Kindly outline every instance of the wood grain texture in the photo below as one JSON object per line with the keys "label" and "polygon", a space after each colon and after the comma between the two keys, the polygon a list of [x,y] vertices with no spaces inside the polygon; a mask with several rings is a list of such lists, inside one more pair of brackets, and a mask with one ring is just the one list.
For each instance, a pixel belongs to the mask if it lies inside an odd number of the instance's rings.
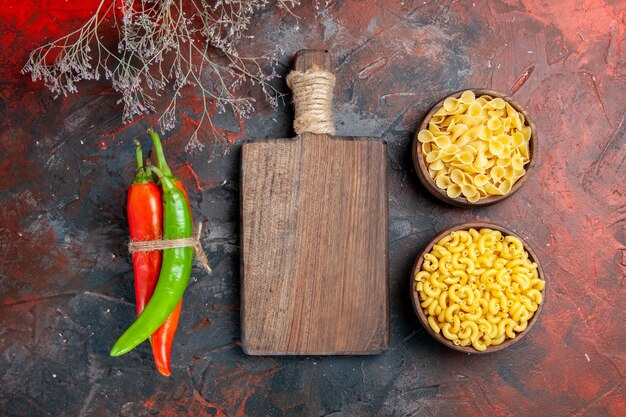
{"label": "wood grain texture", "polygon": [[331,56],[328,50],[318,50],[313,49],[309,50],[301,50],[296,53],[293,63],[293,69],[297,71],[305,71],[311,67],[316,66],[321,69],[333,72]]}
{"label": "wood grain texture", "polygon": [[[241,305],[242,329],[242,347],[246,353],[267,355],[290,354],[377,354],[388,346],[388,239],[386,147],[381,141],[304,133],[292,139],[269,140],[243,144],[242,156],[241,210],[242,214],[242,301]],[[329,68],[328,54],[308,51],[297,54],[295,68],[303,70],[314,64]]]}

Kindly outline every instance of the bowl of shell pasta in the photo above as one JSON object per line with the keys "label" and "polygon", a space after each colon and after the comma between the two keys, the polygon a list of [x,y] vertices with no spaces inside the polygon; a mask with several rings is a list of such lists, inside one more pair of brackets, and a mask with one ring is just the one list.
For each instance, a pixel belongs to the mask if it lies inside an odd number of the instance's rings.
{"label": "bowl of shell pasta", "polygon": [[537,149],[537,134],[535,126],[521,106],[509,97],[496,91],[479,89],[458,91],[435,104],[426,116],[413,142],[412,153],[415,169],[421,181],[430,193],[442,201],[461,207],[472,207],[493,204],[510,196],[522,186],[534,165]]}
{"label": "bowl of shell pasta", "polygon": [[518,235],[503,227],[488,223],[467,223],[447,229],[432,240],[416,260],[411,276],[411,293],[414,309],[421,323],[434,338],[450,348],[467,353],[489,353],[503,349],[518,341],[527,334],[537,321],[545,302],[545,281],[543,271],[533,250]]}

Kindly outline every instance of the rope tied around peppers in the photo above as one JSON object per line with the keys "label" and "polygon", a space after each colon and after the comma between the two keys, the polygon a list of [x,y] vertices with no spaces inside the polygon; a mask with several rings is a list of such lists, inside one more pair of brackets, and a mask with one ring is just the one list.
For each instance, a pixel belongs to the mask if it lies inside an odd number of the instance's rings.
{"label": "rope tied around peppers", "polygon": [[335,83],[335,76],[331,73],[314,66],[305,72],[297,71],[291,71],[287,77],[287,83],[293,93],[293,100],[295,111],[294,129],[297,134],[308,132],[319,134],[334,134],[335,130],[332,119],[332,112],[333,90]]}
{"label": "rope tied around peppers", "polygon": [[132,241],[128,244],[128,249],[131,254],[135,252],[146,252],[158,250],[187,247],[192,247],[194,248],[197,259],[208,274],[212,272],[208,262],[208,259],[201,245],[200,239],[203,226],[201,221],[197,227],[197,231],[195,236],[187,238],[174,239],[168,240]]}

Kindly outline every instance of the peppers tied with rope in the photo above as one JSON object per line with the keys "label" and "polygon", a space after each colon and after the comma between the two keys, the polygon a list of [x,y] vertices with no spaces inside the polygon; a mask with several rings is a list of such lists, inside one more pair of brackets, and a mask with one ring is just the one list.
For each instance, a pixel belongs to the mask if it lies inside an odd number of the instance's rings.
{"label": "peppers tied with rope", "polygon": [[[138,308],[139,317],[122,335],[114,345],[110,352],[111,356],[119,356],[129,352],[152,335],[153,350],[157,367],[162,374],[169,375],[171,346],[178,321],[183,295],[191,275],[194,247],[177,247],[162,250],[159,276],[151,296],[142,311]],[[193,224],[188,200],[182,184],[172,174],[165,160],[160,140],[155,132],[149,131],[153,140],[155,153],[157,157],[158,167],[148,167],[148,171],[155,173],[158,177],[162,192],[162,219],[163,228],[162,239],[167,240],[190,238],[193,234]],[[147,184],[152,180],[149,174],[140,166],[138,184]],[[133,252],[133,261],[136,254],[149,254],[153,252]],[[146,298],[143,289],[138,300]],[[152,262],[149,269],[153,271],[156,263]],[[150,193],[152,206],[155,196]],[[134,239],[132,229],[130,239]],[[129,205],[129,223],[131,218]],[[138,149],[138,164],[140,158]],[[137,259],[147,256],[143,255]]]}
{"label": "peppers tied with rope", "polygon": [[[159,239],[162,235],[162,209],[161,192],[152,178],[144,169],[141,144],[135,139],[137,164],[137,173],[128,191],[127,200],[127,209],[130,237],[132,241],[149,241]],[[161,250],[133,252],[132,256],[137,316],[140,315],[154,291],[161,268]],[[174,310],[165,322],[151,337],[154,360],[159,372],[165,376],[170,376],[170,354],[174,335],[171,329],[176,327],[179,314]]]}

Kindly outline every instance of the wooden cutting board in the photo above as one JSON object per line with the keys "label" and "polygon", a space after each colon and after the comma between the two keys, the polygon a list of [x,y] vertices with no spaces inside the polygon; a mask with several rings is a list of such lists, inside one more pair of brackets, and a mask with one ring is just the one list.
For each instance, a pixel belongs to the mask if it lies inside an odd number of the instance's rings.
{"label": "wooden cutting board", "polygon": [[[242,225],[241,294],[241,335],[243,351],[252,355],[301,355],[376,354],[388,347],[389,338],[388,285],[388,207],[386,145],[375,138],[341,137],[306,132],[290,139],[276,139],[244,143],[242,153],[241,204]],[[295,70],[304,71],[314,66],[331,71],[330,58],[328,51],[307,50],[298,52],[294,61]]]}

